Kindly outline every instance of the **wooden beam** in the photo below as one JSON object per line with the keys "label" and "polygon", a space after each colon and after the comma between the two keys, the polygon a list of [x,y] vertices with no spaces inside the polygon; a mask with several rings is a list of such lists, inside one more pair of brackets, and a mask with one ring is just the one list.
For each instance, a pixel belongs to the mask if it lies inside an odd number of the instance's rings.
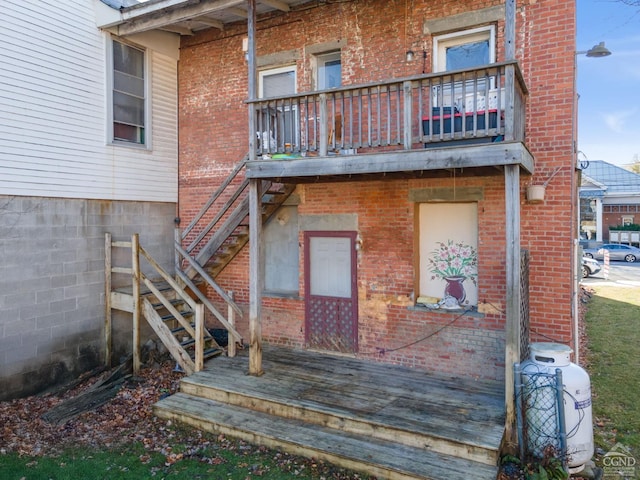
{"label": "wooden beam", "polygon": [[[250,231],[249,272],[249,294],[250,298],[249,313],[250,347],[249,354],[249,375],[259,376],[263,374],[262,363],[261,311],[261,298],[263,290],[264,276],[264,265],[262,239],[262,214],[261,187],[262,181],[253,179],[250,183],[250,211],[249,215]],[[255,3],[255,0],[249,0],[249,4]]]}
{"label": "wooden beam", "polygon": [[249,16],[248,12],[245,10],[241,8],[237,7],[232,7],[225,10],[229,13],[237,16],[243,18],[248,18]]}
{"label": "wooden beam", "polygon": [[154,3],[148,6],[154,8],[142,8],[125,11],[122,16],[124,22],[117,26],[117,34],[123,36],[129,35],[155,29],[159,29],[173,24],[225,10],[231,9],[235,10],[237,6],[243,3],[243,0],[204,0],[196,4],[189,4],[182,7],[172,4],[165,5],[165,3],[156,4]]}
{"label": "wooden beam", "polygon": [[105,314],[104,338],[105,342],[105,367],[111,367],[112,345],[112,319],[111,292],[112,286],[111,281],[112,277],[111,273],[112,263],[112,237],[110,233],[106,233],[105,236]]}
{"label": "wooden beam", "polygon": [[[257,75],[256,40],[256,22],[255,1],[251,5],[252,16],[248,19],[247,26],[247,53],[248,75],[248,98],[252,100],[256,99],[258,94],[257,85]],[[256,106],[249,102],[248,107],[249,143],[248,141],[249,155],[249,161],[256,161]]]}
{"label": "wooden beam", "polygon": [[169,25],[171,26],[167,26],[160,28],[160,30],[165,31],[172,33],[175,33],[186,36],[190,36],[194,35],[193,31],[190,28],[182,27],[175,25]]}
{"label": "wooden beam", "polygon": [[[485,144],[478,144],[456,148],[431,148],[409,151],[380,153],[361,155],[342,155],[327,157],[306,157],[298,159],[276,160],[260,160],[247,162],[246,173],[248,178],[279,178],[310,177],[340,175],[357,175],[368,174],[423,171],[457,168],[498,167],[511,164],[519,166],[529,172],[533,172],[533,157],[524,145],[518,142],[497,142]],[[442,147],[446,147],[446,142],[442,142]]]}
{"label": "wooden beam", "polygon": [[505,439],[509,442],[516,442],[515,430],[516,420],[514,376],[514,364],[520,361],[521,301],[521,289],[520,266],[521,259],[520,248],[520,182],[519,167],[515,165],[507,165],[505,169],[505,223],[506,245],[506,308],[505,345],[505,404],[506,408],[505,431]]}
{"label": "wooden beam", "polygon": [[133,305],[133,357],[133,368],[134,374],[138,374],[141,367],[141,315],[141,309],[140,282],[141,276],[139,256],[139,235],[135,233],[132,237],[131,259],[133,272],[132,279]]}
{"label": "wooden beam", "polygon": [[290,6],[284,2],[280,0],[260,0],[260,3],[271,7],[278,10],[285,12],[289,12],[290,10]]}
{"label": "wooden beam", "polygon": [[505,0],[505,39],[504,37],[505,45],[505,60],[511,60],[515,59],[516,41],[516,0]]}
{"label": "wooden beam", "polygon": [[201,17],[196,17],[194,20],[198,22],[202,23],[211,27],[216,28],[220,30],[224,30],[224,25],[221,21],[204,16],[199,16]]}

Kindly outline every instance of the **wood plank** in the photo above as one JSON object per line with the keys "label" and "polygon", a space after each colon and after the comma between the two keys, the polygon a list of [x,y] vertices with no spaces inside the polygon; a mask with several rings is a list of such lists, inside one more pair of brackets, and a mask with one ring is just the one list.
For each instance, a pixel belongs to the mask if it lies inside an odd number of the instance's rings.
{"label": "wood plank", "polygon": [[150,325],[168,350],[188,375],[193,374],[195,370],[193,361],[188,354],[180,345],[167,326],[165,325],[152,305],[147,299],[142,299],[142,306],[145,317]]}
{"label": "wood plank", "polygon": [[379,477],[395,480],[428,479],[432,480],[495,479],[497,472],[496,467],[433,452],[420,448],[412,447],[363,435],[349,434],[295,420],[281,418],[179,393],[162,400],[154,408],[156,414],[165,418],[172,418],[209,431],[236,436],[250,442],[282,448],[290,452],[324,460],[351,469],[360,470]]}
{"label": "wood plank", "polygon": [[324,157],[306,157],[298,159],[276,160],[258,160],[246,163],[247,178],[280,179],[336,175],[350,175],[435,170],[457,168],[500,167],[507,165],[517,165],[529,172],[533,171],[533,157],[524,145],[518,142],[498,142],[492,143],[453,147],[432,148],[419,150]]}
{"label": "wood plank", "polygon": [[124,311],[131,313],[133,312],[133,298],[131,294],[123,293],[124,292],[112,291],[111,294],[111,308]]}
{"label": "wood plank", "polygon": [[112,291],[111,277],[112,259],[112,237],[110,233],[105,233],[105,315],[104,337],[105,345],[105,358],[104,363],[106,367],[111,367],[112,345]]}
{"label": "wood plank", "polygon": [[182,391],[291,418],[295,418],[386,439],[398,439],[410,445],[429,445],[437,452],[466,455],[480,462],[495,464],[504,425],[504,408],[503,385],[493,382],[486,382],[436,375],[413,369],[364,361],[359,359],[333,356],[270,346],[266,352],[264,361],[266,373],[263,377],[257,378],[245,375],[247,361],[246,354],[236,358],[219,358],[215,370],[205,370],[182,381]]}

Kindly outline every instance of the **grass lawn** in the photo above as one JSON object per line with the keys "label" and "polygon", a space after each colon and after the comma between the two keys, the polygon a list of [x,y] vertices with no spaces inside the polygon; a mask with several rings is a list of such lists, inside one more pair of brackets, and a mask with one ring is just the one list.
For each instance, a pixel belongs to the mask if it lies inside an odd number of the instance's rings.
{"label": "grass lawn", "polygon": [[141,445],[132,445],[126,449],[106,449],[98,452],[85,449],[69,449],[59,456],[30,457],[11,453],[0,456],[0,479],[5,480],[100,480],[183,479],[250,480],[254,478],[267,480],[320,479],[350,479],[366,477],[321,463],[299,463],[295,457],[280,452],[248,446],[243,452],[241,443],[240,451],[233,451],[213,447],[202,449],[193,449],[176,447],[172,455],[167,456],[157,452],[150,452]]}
{"label": "grass lawn", "polygon": [[585,325],[588,342],[587,369],[591,377],[593,402],[594,430],[596,445],[606,452],[619,443],[630,449],[633,456],[640,462],[640,288],[633,288],[598,286],[589,304],[585,319]]}

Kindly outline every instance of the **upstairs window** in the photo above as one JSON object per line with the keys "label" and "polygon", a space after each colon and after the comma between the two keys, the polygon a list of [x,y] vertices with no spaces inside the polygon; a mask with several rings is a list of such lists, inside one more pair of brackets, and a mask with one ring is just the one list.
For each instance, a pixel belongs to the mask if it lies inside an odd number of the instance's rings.
{"label": "upstairs window", "polygon": [[111,105],[112,127],[111,135],[114,143],[126,143],[142,145],[146,144],[145,126],[146,122],[145,50],[141,49],[114,39],[112,39],[112,100]]}
{"label": "upstairs window", "polygon": [[[287,151],[300,145],[300,135],[299,118],[297,106],[292,98],[283,98],[275,101],[262,111],[258,123],[258,143],[261,152],[267,152],[271,153]],[[285,97],[296,94],[296,65],[281,67],[264,70],[259,72],[259,98]]]}
{"label": "upstairs window", "polygon": [[489,26],[469,30],[441,35],[434,38],[434,71],[438,72],[470,68],[489,64],[495,62],[495,30],[493,26]]}
{"label": "upstairs window", "polygon": [[340,87],[341,85],[341,55],[340,51],[339,51],[316,55],[316,89],[321,90]]}
{"label": "upstairs window", "polygon": [[[434,47],[433,60],[434,72],[440,72],[469,69],[484,66],[495,62],[495,29],[492,25],[478,28],[436,36],[433,42]],[[438,106],[442,104],[446,106],[454,105],[457,110],[464,108],[468,111],[475,110],[484,110],[486,103],[486,95],[489,95],[489,108],[495,108],[497,95],[494,77],[487,77],[481,74],[473,80],[470,75],[468,80],[444,84],[434,89],[434,105]]]}

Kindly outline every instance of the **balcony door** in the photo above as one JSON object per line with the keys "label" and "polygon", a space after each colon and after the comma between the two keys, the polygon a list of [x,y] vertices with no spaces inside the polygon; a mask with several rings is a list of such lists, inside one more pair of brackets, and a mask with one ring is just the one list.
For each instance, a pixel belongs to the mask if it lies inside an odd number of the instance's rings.
{"label": "balcony door", "polygon": [[[283,152],[300,145],[300,133],[297,107],[292,100],[282,99],[269,104],[268,108],[259,112],[258,125],[258,141],[261,153],[270,153]],[[296,94],[296,65],[286,66],[259,71],[259,98],[284,97]]]}
{"label": "balcony door", "polygon": [[317,349],[347,353],[357,353],[357,334],[358,330],[357,317],[358,306],[357,301],[357,266],[355,244],[357,232],[305,232],[305,340],[307,347]]}

